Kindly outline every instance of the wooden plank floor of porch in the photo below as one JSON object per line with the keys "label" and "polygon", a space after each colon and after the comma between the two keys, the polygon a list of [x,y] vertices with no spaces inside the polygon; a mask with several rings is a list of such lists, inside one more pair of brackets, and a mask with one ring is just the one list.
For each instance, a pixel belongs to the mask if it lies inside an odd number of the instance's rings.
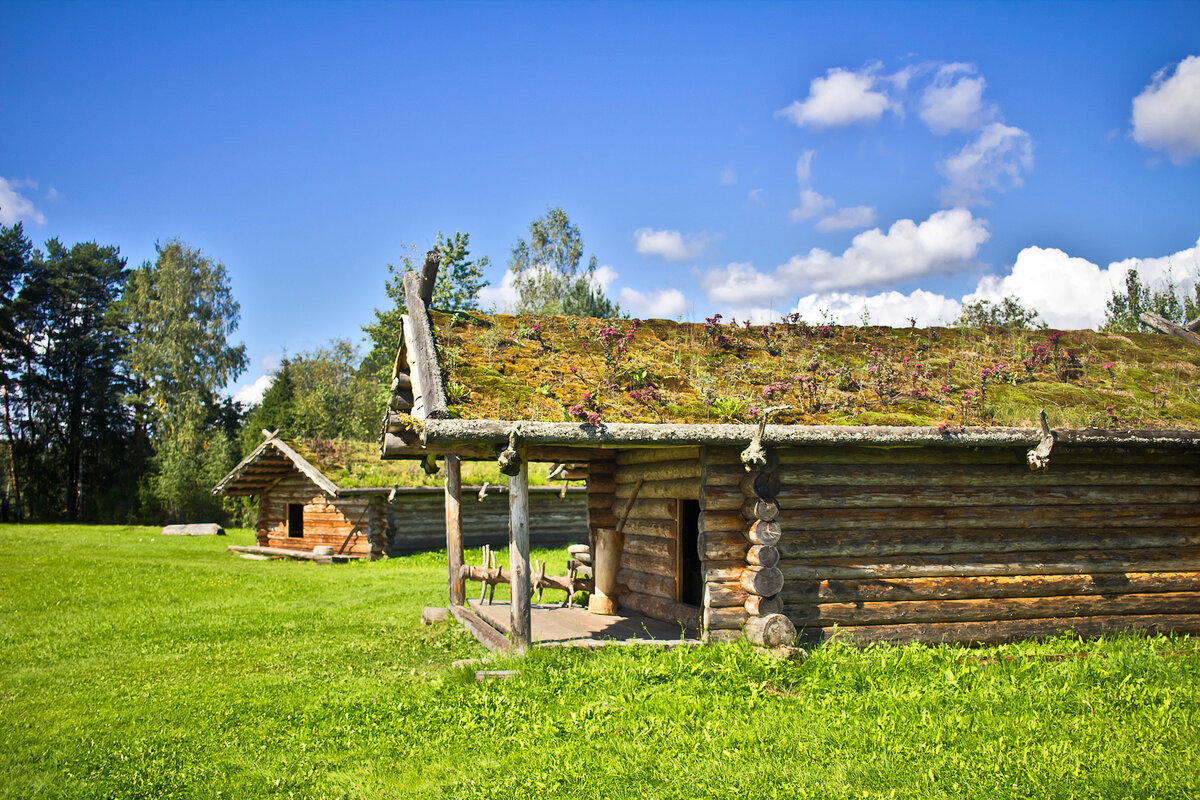
{"label": "wooden plank floor of porch", "polygon": [[[699,631],[679,624],[660,621],[632,612],[620,615],[608,616],[591,614],[584,608],[574,607],[564,608],[555,603],[536,603],[531,606],[532,638],[536,645],[553,646],[598,647],[607,644],[652,644],[660,646],[697,645],[701,643]],[[510,606],[508,602],[486,603],[470,598],[468,604],[471,610],[503,635],[509,632]]]}

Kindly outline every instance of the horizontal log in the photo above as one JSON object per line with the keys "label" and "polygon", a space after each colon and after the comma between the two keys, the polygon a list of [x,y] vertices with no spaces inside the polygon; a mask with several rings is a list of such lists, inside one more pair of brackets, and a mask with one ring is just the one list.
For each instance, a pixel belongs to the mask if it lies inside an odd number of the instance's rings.
{"label": "horizontal log", "polygon": [[700,508],[705,511],[739,510],[746,500],[739,487],[704,486],[699,488]]}
{"label": "horizontal log", "polygon": [[1200,504],[1200,487],[1183,485],[1178,486],[1114,485],[1070,486],[1035,485],[1037,480],[1032,478],[1027,486],[938,486],[910,487],[881,485],[874,482],[854,487],[784,487],[777,496],[777,501],[784,513],[798,509],[891,508],[905,508],[959,506],[1054,506],[1179,504],[1194,507]]}
{"label": "horizontal log", "polygon": [[703,532],[741,532],[747,530],[748,524],[739,511],[706,511],[701,512],[699,516],[699,529]]}
{"label": "horizontal log", "polygon": [[1200,548],[1167,548],[1087,551],[1035,551],[966,557],[962,554],[948,555],[916,555],[894,560],[874,558],[814,558],[802,562],[782,561],[780,566],[785,580],[866,578],[879,579],[917,577],[961,577],[999,575],[1027,575],[1177,571],[1200,571]]}
{"label": "horizontal log", "polygon": [[783,586],[785,578],[784,573],[777,567],[761,567],[749,566],[741,573],[741,584],[748,593],[761,596],[770,596],[778,594]]}
{"label": "horizontal log", "polygon": [[738,582],[716,582],[710,581],[705,583],[703,602],[705,608],[744,607],[750,596]]}
{"label": "horizontal log", "polygon": [[721,487],[739,487],[746,473],[742,468],[721,465],[705,466],[702,476],[703,485]]}
{"label": "horizontal log", "polygon": [[671,559],[676,558],[676,542],[672,539],[654,536],[646,536],[627,534],[624,538],[624,552],[636,555],[646,555],[658,558]]}
{"label": "horizontal log", "polygon": [[1157,530],[1148,528],[1100,529],[1093,531],[1070,528],[1058,529],[970,529],[921,531],[909,530],[890,531],[866,530],[822,531],[814,533],[787,533],[778,543],[781,559],[800,560],[823,557],[851,556],[887,557],[912,554],[979,554],[1017,552],[1033,550],[1090,550],[1200,546],[1200,529]]}
{"label": "horizontal log", "polygon": [[642,519],[628,519],[623,530],[626,535],[638,535],[674,539],[676,535],[675,523],[671,521],[648,520]]}
{"label": "horizontal log", "polygon": [[726,608],[705,608],[703,614],[704,628],[714,630],[741,629],[750,617],[743,607],[728,607]]}
{"label": "horizontal log", "polygon": [[996,506],[980,507],[898,508],[785,510],[781,517],[785,529],[806,531],[853,528],[880,529],[994,527],[1001,524],[1009,527],[1050,528],[1073,526],[1084,528],[1115,527],[1160,527],[1169,526],[1200,527],[1200,507],[1189,505],[1086,505],[1061,507]]}
{"label": "horizontal log", "polygon": [[775,614],[783,613],[784,609],[784,603],[779,595],[768,597],[763,597],[752,595],[748,595],[744,606],[748,614],[752,616],[764,616]]}
{"label": "horizontal log", "polygon": [[743,474],[738,484],[745,496],[751,500],[756,499],[771,501],[777,496],[782,487],[781,471],[777,469],[766,472],[758,472],[751,474]]}
{"label": "horizontal log", "polygon": [[623,449],[616,451],[615,459],[618,465],[628,465],[666,461],[700,460],[700,448],[696,446],[687,446],[685,447],[651,447]]}
{"label": "horizontal log", "polygon": [[592,509],[612,509],[614,502],[614,495],[610,493],[588,492],[587,497],[587,508]]}
{"label": "horizontal log", "polygon": [[632,465],[623,465],[617,468],[615,475],[615,479],[618,484],[635,483],[639,480],[666,480],[689,479],[698,480],[701,474],[701,465],[698,459],[640,463]]}
{"label": "horizontal log", "polygon": [[676,601],[635,592],[628,592],[620,596],[619,603],[621,607],[637,611],[652,618],[670,622],[674,622],[688,628],[699,628],[701,619],[700,609],[694,606],[687,605]]}
{"label": "horizontal log", "polygon": [[901,644],[913,642],[934,643],[959,643],[988,645],[1057,635],[1069,630],[1081,636],[1091,637],[1129,632],[1150,634],[1176,632],[1193,634],[1200,633],[1200,614],[1159,614],[1142,616],[1093,617],[946,623],[928,623],[873,626],[829,627],[804,627],[799,631],[802,641],[824,641],[837,637],[859,644],[882,642]]}
{"label": "horizontal log", "polygon": [[[907,465],[952,465],[1007,464],[1028,470],[1027,450],[1037,445],[1037,440],[1015,446],[862,446],[777,448],[780,466],[852,464]],[[1056,443],[1051,456],[1051,471],[1063,466],[1087,466],[1102,467],[1111,465],[1200,466],[1200,459],[1195,451],[1188,452],[1189,445],[1180,449],[1187,437],[1178,437],[1176,443],[1159,447],[1122,446],[1121,437],[1114,432],[1101,433],[1096,438],[1109,440],[1109,447],[1099,441],[1092,445],[1081,444],[1090,435],[1085,431],[1056,431]],[[1134,444],[1143,437],[1135,435],[1127,439],[1126,444]],[[1070,444],[1067,439],[1076,439],[1080,444]]]}
{"label": "horizontal log", "polygon": [[744,560],[729,560],[721,561],[714,560],[703,562],[703,576],[705,581],[721,582],[726,581],[740,581],[741,575],[747,565]]}
{"label": "horizontal log", "polygon": [[[666,481],[648,481],[644,482],[638,494],[638,498],[657,499],[667,498],[694,499],[699,496],[699,480],[681,479]],[[630,495],[635,484],[622,484],[617,486],[616,493],[617,499],[624,502]]]}
{"label": "horizontal log", "polygon": [[1200,465],[1167,467],[1157,465],[1125,466],[1116,458],[1109,467],[1059,464],[1052,453],[1050,470],[1033,472],[1023,460],[1006,465],[984,464],[941,465],[925,464],[898,465],[860,464],[796,465],[781,469],[778,473],[782,478],[781,491],[791,492],[808,488],[841,486],[850,487],[883,486],[894,487],[1021,487],[1114,486],[1148,485],[1153,486],[1195,485],[1200,483]]}
{"label": "horizontal log", "polygon": [[589,528],[606,527],[610,528],[615,527],[617,520],[615,513],[610,509],[589,509],[587,517]]}
{"label": "horizontal log", "polygon": [[588,478],[588,489],[589,493],[604,494],[615,494],[619,484],[610,476],[598,475]]}
{"label": "horizontal log", "polygon": [[1191,592],[1104,596],[1094,595],[1051,597],[935,600],[861,603],[787,604],[785,613],[798,625],[807,626],[892,624],[922,622],[954,622],[1149,614],[1200,613],[1200,594]]}
{"label": "horizontal log", "polygon": [[757,566],[768,567],[773,567],[777,566],[780,560],[780,553],[778,548],[773,545],[753,545],[748,550],[746,554],[746,560],[748,564]]}
{"label": "horizontal log", "polygon": [[664,558],[648,555],[623,552],[621,559],[621,568],[649,574],[669,576],[675,574],[675,558]]}
{"label": "horizontal log", "polygon": [[661,597],[674,600],[676,595],[676,587],[674,579],[669,575],[654,575],[627,569],[621,569],[618,575],[618,583],[625,586],[626,590],[642,594]]}
{"label": "horizontal log", "polygon": [[771,648],[777,648],[791,645],[797,634],[796,628],[788,618],[778,613],[751,617],[746,624],[744,629],[746,638],[752,643],[760,647]]}
{"label": "horizontal log", "polygon": [[1135,594],[1162,592],[1200,592],[1200,572],[1142,572],[1138,573],[1101,573],[1097,574],[903,578],[879,580],[787,580],[781,594],[786,604],[808,604],[816,602],[841,602],[864,603],[879,601],[975,599],[1010,597]]}
{"label": "horizontal log", "polygon": [[774,521],[755,520],[751,525],[745,537],[754,545],[776,545],[780,543],[782,538],[782,528],[780,522]]}
{"label": "horizontal log", "polygon": [[586,470],[589,476],[594,476],[596,477],[613,475],[617,469],[617,464],[615,460],[596,458],[598,459],[589,459],[586,465]]}
{"label": "horizontal log", "polygon": [[639,498],[635,501],[630,514],[630,519],[672,521],[676,518],[678,501],[674,499],[656,499],[642,498],[639,492]]}
{"label": "horizontal log", "polygon": [[742,630],[716,630],[708,629],[704,631],[704,641],[707,643],[730,643],[738,641],[742,639],[744,635]]}
{"label": "horizontal log", "polygon": [[698,539],[698,550],[702,561],[744,561],[750,544],[741,533],[733,532],[703,532]]}

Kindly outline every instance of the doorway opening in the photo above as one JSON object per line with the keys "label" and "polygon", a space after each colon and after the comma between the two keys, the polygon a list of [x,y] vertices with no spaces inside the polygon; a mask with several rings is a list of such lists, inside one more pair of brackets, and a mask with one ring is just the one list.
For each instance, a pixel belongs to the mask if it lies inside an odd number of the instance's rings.
{"label": "doorway opening", "polygon": [[676,564],[677,568],[677,598],[679,602],[699,607],[702,603],[703,595],[703,577],[701,560],[698,548],[700,505],[698,500],[688,500],[680,499],[678,503],[677,531],[678,531]]}

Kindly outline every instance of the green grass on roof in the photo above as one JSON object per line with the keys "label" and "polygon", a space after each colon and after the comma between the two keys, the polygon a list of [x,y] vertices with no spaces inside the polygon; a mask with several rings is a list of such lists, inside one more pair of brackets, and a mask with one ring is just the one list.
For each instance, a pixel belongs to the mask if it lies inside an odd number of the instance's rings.
{"label": "green grass on roof", "polygon": [[597,422],[753,422],[765,406],[786,406],[771,421],[790,424],[1000,426],[1035,427],[1038,408],[1045,408],[1054,428],[1200,429],[1200,348],[1159,334],[1107,334],[1090,331],[1035,331],[994,329],[851,327],[806,324],[797,320],[762,326],[471,314],[432,313],[452,414],[465,418]]}

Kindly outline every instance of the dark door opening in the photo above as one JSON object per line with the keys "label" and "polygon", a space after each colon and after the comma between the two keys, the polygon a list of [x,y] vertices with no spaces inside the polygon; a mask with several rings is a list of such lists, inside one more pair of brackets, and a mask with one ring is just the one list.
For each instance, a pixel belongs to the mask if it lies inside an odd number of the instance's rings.
{"label": "dark door opening", "polygon": [[303,513],[304,504],[297,504],[293,503],[288,505],[288,523],[287,534],[288,538],[303,538],[304,534]]}
{"label": "dark door opening", "polygon": [[679,531],[677,564],[679,565],[678,586],[679,602],[700,607],[703,597],[703,579],[701,559],[698,549],[700,504],[698,500],[679,500],[678,533]]}

